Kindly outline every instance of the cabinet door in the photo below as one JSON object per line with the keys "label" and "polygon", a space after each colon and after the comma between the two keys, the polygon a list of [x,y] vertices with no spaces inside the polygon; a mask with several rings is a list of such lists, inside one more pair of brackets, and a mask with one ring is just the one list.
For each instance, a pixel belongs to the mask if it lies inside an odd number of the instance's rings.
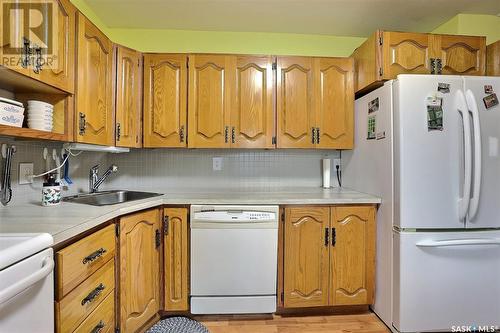
{"label": "cabinet door", "polygon": [[432,35],[428,34],[397,32],[383,32],[382,48],[383,70],[383,79],[395,79],[398,74],[430,74],[430,67],[429,59],[432,53],[430,47]]}
{"label": "cabinet door", "polygon": [[339,206],[331,208],[332,224],[332,240],[331,264],[332,284],[330,292],[330,305],[361,305],[373,303],[374,287],[375,247],[375,208],[371,206]]}
{"label": "cabinet door", "polygon": [[[30,75],[30,70],[28,62],[27,54],[25,51],[25,39],[29,37],[24,35],[23,16],[26,10],[28,10],[29,4],[27,1],[19,0],[14,0],[12,1],[0,1],[0,13],[2,20],[0,34],[0,52],[1,66],[5,67],[28,76]],[[7,13],[9,13],[9,22],[3,20]]]}
{"label": "cabinet door", "polygon": [[144,57],[144,147],[186,147],[187,143],[186,121],[187,115],[187,55],[165,54],[146,54]]}
{"label": "cabinet door", "polygon": [[486,75],[491,76],[500,76],[500,40],[496,42],[487,46],[487,61],[486,59],[487,65],[487,71]]}
{"label": "cabinet door", "polygon": [[189,148],[228,148],[230,145],[230,110],[232,103],[231,93],[231,88],[234,78],[231,78],[231,62],[235,57],[222,55],[189,55],[189,103],[188,107],[189,131]]}
{"label": "cabinet door", "polygon": [[119,270],[120,278],[120,314],[121,332],[135,332],[158,312],[160,303],[159,278],[159,245],[156,240],[160,233],[160,214],[158,208],[126,216],[120,219],[120,266]]}
{"label": "cabinet door", "polygon": [[439,53],[436,57],[441,59],[442,63],[442,74],[476,75],[485,75],[486,41],[485,37],[465,36],[441,35],[439,41]]}
{"label": "cabinet door", "polygon": [[231,146],[234,148],[273,148],[274,124],[273,91],[274,91],[273,68],[272,70],[273,58],[270,56],[255,57],[249,56],[236,56],[235,81],[235,104],[231,109]]}
{"label": "cabinet door", "polygon": [[189,293],[188,286],[188,231],[187,208],[164,208],[164,262],[165,280],[164,284],[165,292],[165,311],[185,311],[189,309],[188,302]]}
{"label": "cabinet door", "polygon": [[313,76],[313,58],[309,57],[277,57],[277,64],[277,148],[309,148],[314,146],[313,128],[315,124],[313,98],[314,89]]}
{"label": "cabinet door", "polygon": [[329,245],[327,233],[329,233],[329,207],[309,207],[303,207],[285,208],[284,265],[284,307],[305,307],[324,306],[328,305],[329,273]]}
{"label": "cabinet door", "polygon": [[78,142],[107,145],[114,145],[114,140],[112,100],[113,92],[113,53],[111,41],[88,20],[82,14],[78,13],[77,18],[78,22],[77,41],[78,56],[77,65],[78,69],[76,89],[76,113],[75,118],[76,138]]}
{"label": "cabinet door", "polygon": [[116,58],[117,65],[116,78],[116,117],[115,134],[116,146],[125,147],[141,147],[141,135],[142,105],[141,84],[142,78],[141,53],[118,45]]}
{"label": "cabinet door", "polygon": [[50,85],[57,87],[65,91],[72,93],[74,92],[75,78],[75,54],[76,50],[75,43],[75,31],[76,9],[69,0],[49,0],[49,2],[44,1],[36,4],[42,8],[49,8],[46,6],[51,5],[53,13],[53,23],[46,20],[42,23],[43,34],[52,37],[52,44],[47,54],[42,55],[47,58],[42,62],[41,70],[37,72],[31,66],[31,76]]}
{"label": "cabinet door", "polygon": [[349,58],[316,58],[316,69],[317,77],[315,81],[317,85],[315,98],[317,107],[316,120],[317,147],[322,148],[347,149],[352,149],[353,145],[353,124],[354,102],[354,68],[353,59]]}

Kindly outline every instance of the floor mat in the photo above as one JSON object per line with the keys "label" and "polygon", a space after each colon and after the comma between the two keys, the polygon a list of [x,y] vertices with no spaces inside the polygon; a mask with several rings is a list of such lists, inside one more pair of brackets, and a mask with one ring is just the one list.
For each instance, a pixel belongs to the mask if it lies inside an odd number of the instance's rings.
{"label": "floor mat", "polygon": [[210,333],[208,329],[202,324],[194,320],[184,317],[172,317],[161,320],[149,329],[146,333]]}

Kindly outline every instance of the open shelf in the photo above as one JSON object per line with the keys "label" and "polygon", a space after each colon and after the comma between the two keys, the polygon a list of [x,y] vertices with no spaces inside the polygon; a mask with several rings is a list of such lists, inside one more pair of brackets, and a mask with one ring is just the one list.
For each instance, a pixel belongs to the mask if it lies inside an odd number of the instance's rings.
{"label": "open shelf", "polygon": [[67,135],[53,132],[49,132],[43,131],[27,128],[20,128],[4,125],[0,125],[0,136],[9,136],[21,138],[43,140],[64,141],[68,141]]}

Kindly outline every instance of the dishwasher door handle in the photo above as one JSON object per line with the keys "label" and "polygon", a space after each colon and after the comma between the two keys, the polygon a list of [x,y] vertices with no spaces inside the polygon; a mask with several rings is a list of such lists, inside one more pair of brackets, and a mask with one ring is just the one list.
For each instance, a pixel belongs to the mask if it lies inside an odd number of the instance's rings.
{"label": "dishwasher door handle", "polygon": [[40,269],[28,276],[22,279],[16,283],[0,291],[0,305],[8,301],[17,295],[30,287],[41,280],[48,276],[53,270],[54,266],[54,262],[52,257],[47,257],[43,260],[43,264]]}

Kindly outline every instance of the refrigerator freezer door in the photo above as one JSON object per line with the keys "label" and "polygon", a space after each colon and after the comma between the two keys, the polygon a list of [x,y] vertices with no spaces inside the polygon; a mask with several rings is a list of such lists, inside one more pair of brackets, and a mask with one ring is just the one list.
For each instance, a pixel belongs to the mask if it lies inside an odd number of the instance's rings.
{"label": "refrigerator freezer door", "polygon": [[[479,116],[479,123],[481,130],[481,171],[477,167],[479,163],[475,163],[475,167],[474,174],[482,176],[480,180],[473,183],[473,196],[471,200],[471,206],[469,210],[469,218],[466,224],[466,228],[500,228],[500,153],[499,149],[500,133],[500,104],[487,109],[483,101],[484,97],[492,94],[484,91],[493,91],[500,98],[500,77],[464,77],[464,83],[465,91],[470,91],[477,103],[477,107]],[[477,212],[472,211],[477,201]],[[469,103],[472,98],[468,98]],[[469,105],[470,109],[474,106]]]}
{"label": "refrigerator freezer door", "polygon": [[500,256],[500,231],[486,231],[471,232],[421,233],[394,233],[394,317],[393,325],[399,332],[422,332],[453,331],[453,326],[486,326],[490,328],[500,326],[500,266],[497,261]]}
{"label": "refrigerator freezer door", "polygon": [[[456,104],[456,94],[463,86],[462,78],[457,76],[400,75],[394,84],[394,154],[395,176],[395,215],[394,224],[402,229],[435,229],[464,228],[466,222],[459,217],[459,202],[463,194],[462,184],[464,184],[463,160],[464,122]],[[428,128],[428,106],[432,97],[442,98],[442,130]],[[438,92],[438,84],[449,87],[449,92]]]}

